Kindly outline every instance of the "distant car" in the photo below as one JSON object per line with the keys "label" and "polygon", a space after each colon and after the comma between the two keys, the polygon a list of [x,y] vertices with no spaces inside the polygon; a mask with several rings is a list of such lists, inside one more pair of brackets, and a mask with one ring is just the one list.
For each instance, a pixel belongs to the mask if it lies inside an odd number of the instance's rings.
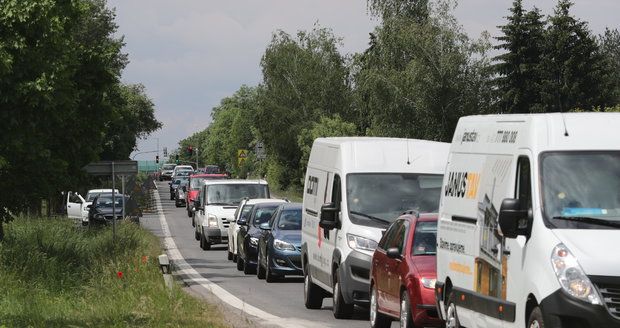
{"label": "distant car", "polygon": [[187,189],[189,181],[187,180],[181,180],[181,182],[179,186],[175,189],[175,196],[174,198],[176,207],[181,207],[185,206],[186,201]]}
{"label": "distant car", "polygon": [[170,200],[174,200],[175,198],[175,191],[178,186],[184,181],[186,181],[190,178],[188,177],[178,177],[171,181],[169,185],[170,196]]}
{"label": "distant car", "polygon": [[220,174],[221,172],[219,166],[215,165],[208,165],[204,168],[204,172],[207,174]]}
{"label": "distant car", "polygon": [[435,303],[436,262],[437,228],[437,214],[427,214],[423,215],[407,214],[400,217],[390,225],[380,241],[373,255],[371,265],[370,304],[370,320],[372,328],[391,327],[391,320],[400,320],[402,327],[440,327],[444,324],[439,318]]}
{"label": "distant car", "polygon": [[255,198],[253,199],[247,198],[242,200],[238,207],[228,228],[228,259],[234,261],[232,262],[237,262],[237,237],[240,227],[236,222],[242,217],[247,220],[249,215],[251,215],[254,205],[263,203],[284,202],[279,200],[267,198]]}
{"label": "distant car", "polygon": [[100,194],[94,198],[92,203],[89,208],[89,225],[93,226],[96,225],[105,225],[109,223],[114,219],[119,220],[123,219],[122,214],[123,204],[128,197],[120,195],[112,197],[112,194]]}
{"label": "distant car", "polygon": [[[112,189],[91,189],[86,194],[85,198],[76,192],[67,192],[66,208],[68,217],[77,220],[81,220],[83,226],[88,225],[89,217],[89,208],[88,206],[92,204],[93,199],[98,195],[108,193],[112,194]],[[121,194],[116,188],[114,193]]]}
{"label": "distant car", "polygon": [[188,190],[186,194],[186,208],[188,217],[192,217],[194,209],[195,209],[194,202],[197,198],[197,194],[201,187],[203,182],[206,180],[221,179],[225,179],[229,177],[223,174],[193,174],[189,176],[189,185]]}
{"label": "distant car", "polygon": [[279,205],[285,201],[273,199],[275,201],[268,203],[263,203],[254,205],[250,215],[246,217],[242,217],[236,222],[239,226],[239,230],[237,234],[237,269],[247,274],[251,273],[256,269],[258,250],[258,240],[262,233],[260,225],[264,223],[268,223]]}
{"label": "distant car", "polygon": [[164,164],[161,169],[159,175],[159,181],[167,180],[171,180],[174,169],[176,166],[176,164]]}
{"label": "distant car", "polygon": [[286,203],[279,206],[269,222],[259,225],[263,232],[259,239],[258,252],[257,275],[258,279],[266,279],[267,282],[272,282],[281,277],[288,275],[302,276],[301,247],[302,203]]}
{"label": "distant car", "polygon": [[[191,175],[194,171],[194,168],[190,165],[176,165],[174,169],[171,177],[173,180],[178,176],[187,176]],[[180,175],[180,172],[184,172],[186,173],[181,173]]]}

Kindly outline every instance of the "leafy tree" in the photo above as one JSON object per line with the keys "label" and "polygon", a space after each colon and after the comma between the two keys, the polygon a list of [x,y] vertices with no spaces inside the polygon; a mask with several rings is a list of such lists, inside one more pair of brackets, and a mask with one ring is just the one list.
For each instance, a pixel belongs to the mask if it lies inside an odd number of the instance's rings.
{"label": "leafy tree", "polygon": [[473,43],[463,31],[450,11],[452,7],[451,2],[441,2],[434,6],[427,21],[422,23],[405,16],[384,20],[381,26],[377,27],[371,39],[371,45],[364,53],[356,57],[353,72],[356,89],[356,106],[360,112],[359,117],[368,118],[359,125],[367,127],[366,133],[370,135],[415,138],[450,141],[459,117],[465,115],[489,111],[492,100],[490,85],[491,72],[487,52],[490,46],[486,38]]}
{"label": "leafy tree", "polygon": [[305,169],[300,166],[301,151],[297,142],[298,136],[301,130],[324,115],[340,114],[345,118],[349,115],[351,103],[350,90],[348,83],[348,70],[345,64],[345,58],[337,51],[338,40],[329,29],[315,27],[311,32],[301,31],[294,37],[282,31],[276,31],[261,60],[263,81],[258,93],[258,105],[256,109],[255,124],[259,137],[264,142],[268,155],[273,157],[272,164],[283,168],[271,171],[278,174],[267,174],[283,188],[287,188],[291,181],[298,181]]}
{"label": "leafy tree", "polygon": [[570,14],[571,0],[559,0],[554,15],[549,18],[550,23],[546,35],[546,44],[542,63],[544,78],[541,90],[546,112],[564,112],[576,108],[590,109],[610,105],[612,101],[605,70],[604,58],[598,50],[596,41],[587,27],[587,23],[579,20]]}
{"label": "leafy tree", "polygon": [[429,15],[429,0],[367,0],[367,4],[372,15],[380,17],[385,20],[396,17],[405,17],[413,19],[420,23],[426,21]]}
{"label": "leafy tree", "polygon": [[494,48],[505,51],[494,59],[499,62],[494,66],[498,75],[496,82],[499,99],[499,111],[507,113],[521,113],[538,112],[542,110],[541,88],[542,80],[541,63],[543,51],[545,44],[545,23],[539,10],[535,8],[530,11],[524,11],[521,0],[515,0],[511,9],[511,15],[507,17],[508,21],[506,25],[500,26],[503,35],[497,38],[501,43]]}
{"label": "leafy tree", "polygon": [[620,32],[616,29],[611,29],[607,28],[603,35],[599,36],[598,41],[600,51],[605,60],[605,71],[608,73],[610,86],[611,90],[613,90],[611,95],[613,103],[618,104],[620,103]]}

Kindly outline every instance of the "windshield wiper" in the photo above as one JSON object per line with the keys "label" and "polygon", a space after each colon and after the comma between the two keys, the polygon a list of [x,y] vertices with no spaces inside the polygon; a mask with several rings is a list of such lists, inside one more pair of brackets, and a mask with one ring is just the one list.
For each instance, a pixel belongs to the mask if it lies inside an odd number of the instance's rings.
{"label": "windshield wiper", "polygon": [[354,211],[350,211],[350,213],[356,215],[361,216],[366,218],[384,223],[390,225],[392,222],[389,221],[384,219],[373,216],[363,213]]}
{"label": "windshield wiper", "polygon": [[599,219],[591,217],[573,216],[556,216],[552,219],[571,221],[574,221],[605,226],[616,227],[620,228],[620,222],[612,221],[603,219]]}

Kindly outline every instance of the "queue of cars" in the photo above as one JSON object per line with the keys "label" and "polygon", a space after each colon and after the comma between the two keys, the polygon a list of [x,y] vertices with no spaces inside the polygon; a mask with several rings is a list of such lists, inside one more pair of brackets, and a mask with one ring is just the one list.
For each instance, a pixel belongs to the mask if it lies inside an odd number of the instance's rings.
{"label": "queue of cars", "polygon": [[620,246],[620,145],[617,141],[620,114],[600,113],[471,116],[460,119],[451,143],[385,138],[320,138],[314,141],[305,175],[302,205],[270,199],[266,181],[245,182],[264,186],[264,191],[216,194],[226,183],[221,180],[203,181],[195,205],[196,236],[203,246],[228,242],[228,260],[236,261],[238,269],[270,282],[280,276],[301,273],[304,282],[303,295],[306,309],[320,309],[325,297],[333,298],[333,313],[336,318],[351,318],[356,305],[369,311],[371,327],[389,327],[394,319],[406,327],[620,327],[620,263],[614,253]]}

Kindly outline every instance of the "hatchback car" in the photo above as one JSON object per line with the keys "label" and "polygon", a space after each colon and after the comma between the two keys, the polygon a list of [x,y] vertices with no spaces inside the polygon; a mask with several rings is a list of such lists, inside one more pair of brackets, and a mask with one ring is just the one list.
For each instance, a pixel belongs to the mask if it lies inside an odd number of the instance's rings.
{"label": "hatchback car", "polygon": [[373,255],[371,268],[370,303],[370,317],[371,327],[391,327],[391,321],[395,319],[400,321],[400,327],[417,327],[440,326],[444,323],[439,318],[436,308],[434,291],[436,278],[436,256],[437,214],[418,215],[413,212],[402,216],[392,223],[380,241]]}
{"label": "hatchback car", "polygon": [[176,190],[183,181],[187,181],[189,178],[190,177],[185,177],[181,176],[183,177],[178,177],[172,180],[169,184],[170,200],[175,200],[175,192]]}
{"label": "hatchback car", "polygon": [[272,282],[281,277],[288,275],[303,275],[301,260],[301,238],[302,216],[302,204],[297,203],[280,204],[269,223],[264,223],[259,227],[264,231],[259,239],[258,252],[257,277],[260,279],[266,279],[267,282]]}
{"label": "hatchback car", "polygon": [[249,217],[240,217],[237,223],[239,230],[237,236],[237,269],[247,274],[253,273],[256,267],[258,251],[258,240],[262,233],[259,225],[269,222],[272,216],[281,202],[274,202],[270,203],[255,204]]}

